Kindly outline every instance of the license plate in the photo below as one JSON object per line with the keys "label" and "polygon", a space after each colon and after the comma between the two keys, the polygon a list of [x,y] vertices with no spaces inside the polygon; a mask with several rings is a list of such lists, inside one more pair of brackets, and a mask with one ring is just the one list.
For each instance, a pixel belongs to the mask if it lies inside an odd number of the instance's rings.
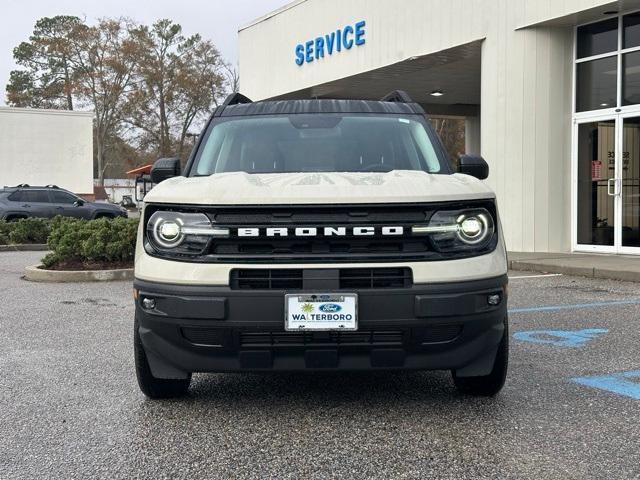
{"label": "license plate", "polygon": [[285,330],[289,331],[326,330],[357,330],[357,294],[286,294],[285,299]]}

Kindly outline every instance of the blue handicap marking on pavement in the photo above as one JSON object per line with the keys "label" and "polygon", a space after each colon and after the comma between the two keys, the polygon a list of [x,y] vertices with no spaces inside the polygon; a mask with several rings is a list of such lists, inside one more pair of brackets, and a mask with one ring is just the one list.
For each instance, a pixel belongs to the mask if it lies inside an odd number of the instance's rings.
{"label": "blue handicap marking on pavement", "polygon": [[573,378],[572,380],[579,384],[607,391],[620,395],[630,397],[640,401],[640,370],[636,370],[614,374]]}
{"label": "blue handicap marking on pavement", "polygon": [[513,335],[515,339],[522,341],[539,344],[546,344],[563,347],[579,347],[592,340],[598,335],[608,333],[608,329],[594,328],[596,329],[585,329],[573,331],[557,330],[542,330],[518,332]]}

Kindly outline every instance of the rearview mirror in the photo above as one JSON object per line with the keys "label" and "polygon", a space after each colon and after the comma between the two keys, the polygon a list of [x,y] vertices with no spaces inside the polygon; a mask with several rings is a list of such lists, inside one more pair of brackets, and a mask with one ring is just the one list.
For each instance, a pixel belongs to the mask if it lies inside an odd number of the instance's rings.
{"label": "rearview mirror", "polygon": [[486,161],[480,155],[461,155],[459,158],[459,165],[458,172],[469,175],[482,180],[486,179],[489,174],[489,167]]}
{"label": "rearview mirror", "polygon": [[152,182],[157,184],[169,178],[175,177],[180,175],[180,158],[163,158],[157,160],[153,165],[150,173]]}
{"label": "rearview mirror", "polygon": [[84,205],[86,203],[83,200],[79,199],[78,199],[72,204],[76,207],[80,207]]}

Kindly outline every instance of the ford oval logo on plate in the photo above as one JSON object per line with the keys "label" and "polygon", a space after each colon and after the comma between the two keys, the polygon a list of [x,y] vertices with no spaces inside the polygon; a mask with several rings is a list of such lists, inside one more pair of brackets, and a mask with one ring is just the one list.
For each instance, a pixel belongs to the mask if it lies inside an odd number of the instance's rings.
{"label": "ford oval logo on plate", "polygon": [[342,310],[342,306],[335,304],[324,304],[318,307],[321,312],[328,313],[333,313],[338,312]]}

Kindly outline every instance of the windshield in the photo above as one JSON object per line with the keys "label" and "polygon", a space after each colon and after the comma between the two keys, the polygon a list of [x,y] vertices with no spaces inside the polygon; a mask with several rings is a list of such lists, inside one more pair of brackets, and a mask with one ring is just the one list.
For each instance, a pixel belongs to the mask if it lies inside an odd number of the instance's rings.
{"label": "windshield", "polygon": [[293,114],[295,115],[233,117],[217,119],[205,136],[190,172],[190,176],[207,176],[215,173],[232,172],[265,173],[304,172],[388,172],[394,170],[418,170],[433,173],[448,173],[448,168],[437,155],[433,139],[427,129],[425,120],[419,116],[336,114]]}

